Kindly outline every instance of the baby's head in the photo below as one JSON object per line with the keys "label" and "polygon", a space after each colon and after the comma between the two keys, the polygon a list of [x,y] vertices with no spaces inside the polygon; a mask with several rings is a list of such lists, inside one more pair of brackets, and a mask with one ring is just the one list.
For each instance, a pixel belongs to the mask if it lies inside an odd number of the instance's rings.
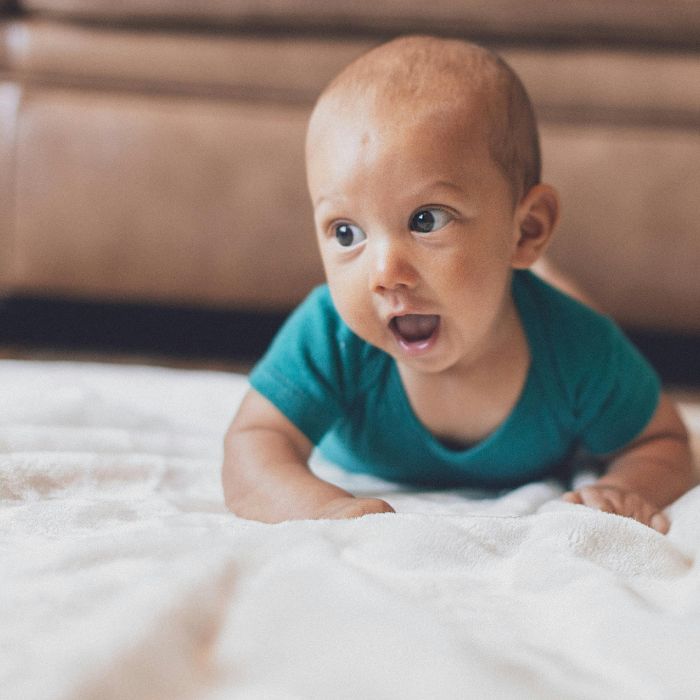
{"label": "baby's head", "polygon": [[[340,314],[358,335],[390,352],[394,348],[385,331],[399,344],[398,357],[405,349],[411,361],[436,354],[426,350],[431,318],[416,319],[415,329],[400,320],[407,336],[403,338],[394,318],[399,315],[438,317],[442,341],[448,333],[476,338],[496,322],[503,311],[512,268],[529,267],[541,253],[557,220],[558,202],[554,189],[540,183],[540,158],[536,122],[528,96],[516,74],[495,54],[479,46],[456,40],[416,36],[399,38],[370,51],[343,70],[322,92],[310,119],[306,146],[307,174],[321,253],[331,292]],[[365,320],[372,309],[385,327],[373,329]],[[446,322],[451,313],[461,313],[461,327],[450,327]]]}
{"label": "baby's head", "polygon": [[474,43],[423,36],[408,36],[391,41],[368,52],[345,68],[324,90],[318,100],[309,127],[308,147],[313,148],[316,133],[345,110],[353,120],[353,113],[366,110],[379,120],[386,119],[398,127],[408,122],[422,122],[430,129],[430,118],[451,119],[463,124],[466,136],[475,119],[480,121],[480,137],[486,140],[492,159],[499,167],[510,186],[515,202],[541,179],[540,149],[536,121],[529,97],[517,74],[496,54]]}

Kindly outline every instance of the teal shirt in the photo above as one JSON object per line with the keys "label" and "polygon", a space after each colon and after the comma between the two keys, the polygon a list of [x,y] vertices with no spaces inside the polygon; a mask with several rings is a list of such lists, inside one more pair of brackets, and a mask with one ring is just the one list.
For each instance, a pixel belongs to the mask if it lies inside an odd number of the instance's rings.
{"label": "teal shirt", "polygon": [[249,378],[252,386],[280,409],[321,451],[324,456],[349,471],[370,473],[388,480],[424,487],[509,487],[559,474],[574,450],[580,446],[597,455],[623,447],[643,430],[657,407],[660,390],[658,376],[610,319],[597,313],[547,284],[529,271],[516,271],[513,278],[513,297],[527,337],[531,360],[524,388],[513,410],[501,425],[481,441],[465,449],[453,449],[438,441],[422,424],[411,409],[394,358],[356,336],[338,316],[326,285],[316,288],[291,316]]}

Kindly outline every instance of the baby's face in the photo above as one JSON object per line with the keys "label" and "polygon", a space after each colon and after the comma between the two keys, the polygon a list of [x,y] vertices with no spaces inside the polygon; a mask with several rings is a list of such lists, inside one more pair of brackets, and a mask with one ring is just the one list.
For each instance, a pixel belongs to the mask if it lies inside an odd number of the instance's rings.
{"label": "baby's face", "polygon": [[477,115],[458,122],[452,117],[438,114],[398,124],[391,114],[368,117],[359,110],[361,117],[333,114],[312,125],[307,152],[307,171],[320,250],[332,297],[341,317],[357,335],[393,356],[402,365],[423,372],[441,372],[475,360],[489,349],[508,317],[512,322],[512,303],[509,292],[511,264],[519,229],[508,183],[490,156],[483,122]]}

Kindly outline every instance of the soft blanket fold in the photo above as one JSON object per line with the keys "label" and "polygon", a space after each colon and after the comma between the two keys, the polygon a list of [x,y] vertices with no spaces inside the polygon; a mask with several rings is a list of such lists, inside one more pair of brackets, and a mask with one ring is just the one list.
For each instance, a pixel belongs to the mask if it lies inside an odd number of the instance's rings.
{"label": "soft blanket fold", "polygon": [[[244,376],[142,367],[0,361],[0,677],[0,697],[45,700],[132,698],[176,699],[479,698],[697,698],[700,678],[696,659],[700,648],[700,487],[668,508],[673,528],[665,537],[634,521],[561,502],[559,485],[543,481],[501,495],[462,491],[424,493],[398,489],[372,478],[350,477],[317,460],[313,468],[356,492],[382,494],[399,512],[351,521],[299,521],[272,526],[240,520],[224,511],[219,480],[222,435],[247,385]],[[686,405],[683,410],[696,435],[700,435],[700,406]]]}

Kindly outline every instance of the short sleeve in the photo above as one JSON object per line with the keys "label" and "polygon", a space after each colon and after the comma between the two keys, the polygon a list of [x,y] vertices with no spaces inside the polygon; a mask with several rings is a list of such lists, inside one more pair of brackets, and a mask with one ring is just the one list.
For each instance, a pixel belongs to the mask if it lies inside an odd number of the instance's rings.
{"label": "short sleeve", "polygon": [[316,445],[342,413],[343,393],[342,360],[337,336],[341,322],[325,285],[315,289],[299,307],[287,319],[263,357],[252,370],[249,379],[251,386],[270,401]]}
{"label": "short sleeve", "polygon": [[622,332],[610,319],[602,318],[586,355],[584,379],[578,398],[581,440],[584,447],[593,453],[604,454],[622,448],[642,432],[652,417],[657,407],[660,395],[660,381],[654,370]]}

